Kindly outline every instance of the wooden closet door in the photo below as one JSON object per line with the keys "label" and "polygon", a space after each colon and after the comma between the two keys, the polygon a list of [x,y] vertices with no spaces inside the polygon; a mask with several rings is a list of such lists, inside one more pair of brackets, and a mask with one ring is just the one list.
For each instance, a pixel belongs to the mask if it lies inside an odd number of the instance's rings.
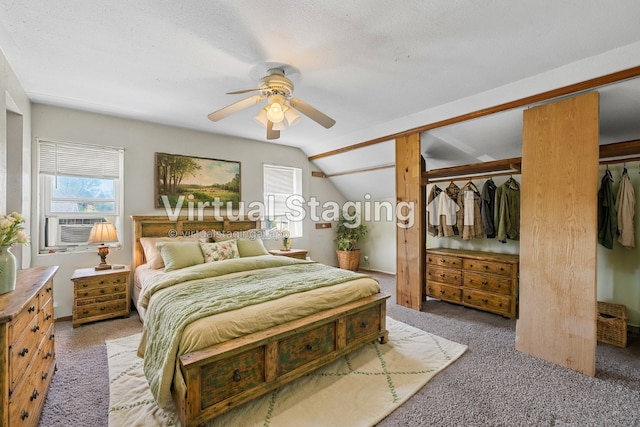
{"label": "wooden closet door", "polygon": [[522,162],[519,320],[516,329],[516,346],[518,350],[589,375],[595,375],[596,320],[597,206],[599,149],[599,94],[595,92],[526,110],[524,114]]}

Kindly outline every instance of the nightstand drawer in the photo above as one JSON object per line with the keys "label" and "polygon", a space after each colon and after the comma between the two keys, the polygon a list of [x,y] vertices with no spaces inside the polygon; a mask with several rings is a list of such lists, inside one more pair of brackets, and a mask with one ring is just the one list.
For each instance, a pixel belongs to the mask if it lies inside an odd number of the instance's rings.
{"label": "nightstand drawer", "polygon": [[127,285],[123,283],[123,284],[116,285],[108,287],[97,288],[93,288],[77,289],[75,292],[75,297],[79,299],[82,298],[92,298],[107,295],[120,293],[124,293],[126,291]]}
{"label": "nightstand drawer", "polygon": [[124,299],[118,299],[118,300],[89,305],[79,306],[76,309],[76,318],[79,319],[101,316],[114,315],[120,315],[127,312],[127,301]]}
{"label": "nightstand drawer", "polygon": [[76,288],[79,290],[98,288],[105,287],[110,285],[114,285],[123,284],[127,283],[128,279],[127,277],[129,273],[128,272],[125,274],[115,274],[107,276],[85,278],[77,279],[77,283]]}

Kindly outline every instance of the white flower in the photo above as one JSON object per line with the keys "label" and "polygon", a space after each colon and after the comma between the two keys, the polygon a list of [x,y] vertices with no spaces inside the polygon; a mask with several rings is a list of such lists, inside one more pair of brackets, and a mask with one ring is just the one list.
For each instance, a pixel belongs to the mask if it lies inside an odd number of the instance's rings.
{"label": "white flower", "polygon": [[23,225],[25,221],[23,217],[19,214],[14,212],[9,215],[0,215],[0,246],[11,246],[17,243],[25,244],[29,242],[29,236],[24,230]]}

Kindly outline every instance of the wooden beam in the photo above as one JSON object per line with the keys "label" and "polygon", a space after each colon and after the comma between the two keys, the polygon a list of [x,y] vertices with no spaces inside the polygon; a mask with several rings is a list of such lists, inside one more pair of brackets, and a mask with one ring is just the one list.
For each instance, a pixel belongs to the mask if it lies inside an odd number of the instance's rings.
{"label": "wooden beam", "polygon": [[634,78],[640,76],[640,66],[636,66],[631,68],[580,82],[501,104],[491,107],[478,110],[443,120],[363,142],[310,156],[309,161],[339,154],[409,135],[422,132],[441,127],[462,122],[468,120],[486,116],[492,114],[551,100],[560,97],[594,89],[598,87]]}
{"label": "wooden beam", "polygon": [[374,171],[392,168],[395,168],[395,164],[388,164],[390,165],[385,165],[374,167],[359,169],[348,171],[333,174],[325,175],[328,177],[333,177],[352,174]]}
{"label": "wooden beam", "polygon": [[397,263],[396,272],[396,282],[397,304],[417,310],[421,309],[425,293],[424,276],[426,230],[425,225],[425,187],[421,185],[421,179],[424,162],[420,150],[420,134],[414,134],[396,139],[396,195],[398,205],[403,204],[413,206],[412,213],[413,217],[412,223],[398,224],[396,234],[397,248],[396,259]]}

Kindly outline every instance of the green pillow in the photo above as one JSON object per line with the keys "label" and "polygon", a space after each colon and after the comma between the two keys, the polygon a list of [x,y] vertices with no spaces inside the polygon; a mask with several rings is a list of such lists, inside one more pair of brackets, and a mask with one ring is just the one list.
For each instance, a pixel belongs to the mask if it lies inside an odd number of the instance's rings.
{"label": "green pillow", "polygon": [[258,238],[255,239],[241,238],[237,240],[237,247],[241,257],[248,257],[265,255],[269,255],[269,253],[264,246],[262,240]]}
{"label": "green pillow", "polygon": [[166,272],[204,263],[204,258],[199,241],[194,239],[193,241],[171,242],[157,242],[156,247],[160,249],[161,255],[165,265],[164,270]]}

